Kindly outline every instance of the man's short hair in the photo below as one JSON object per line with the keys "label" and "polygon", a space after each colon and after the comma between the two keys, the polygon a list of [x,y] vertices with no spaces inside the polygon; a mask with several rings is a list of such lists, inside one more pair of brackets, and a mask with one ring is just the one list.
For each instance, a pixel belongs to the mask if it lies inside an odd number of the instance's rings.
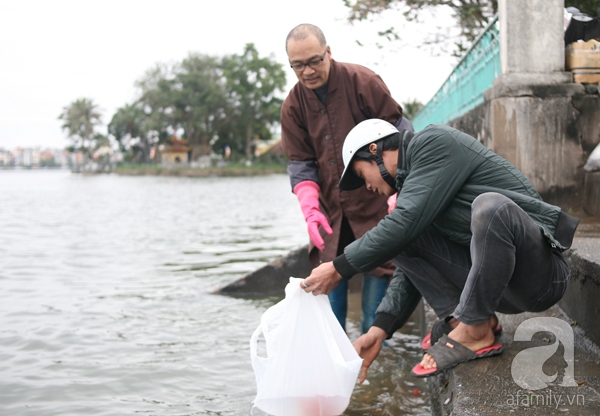
{"label": "man's short hair", "polygon": [[[400,149],[400,133],[394,134],[373,142],[377,145],[378,149],[381,149],[381,152],[385,151],[396,150]],[[361,153],[370,153],[369,149],[370,143],[356,151],[352,161],[360,160],[371,161],[371,158],[361,156]]]}
{"label": "man's short hair", "polygon": [[325,47],[327,44],[326,39],[321,29],[314,25],[306,23],[297,26],[292,29],[286,38],[285,48],[287,53],[287,47],[290,40],[299,41],[307,39],[311,35],[316,37],[319,42],[321,46]]}

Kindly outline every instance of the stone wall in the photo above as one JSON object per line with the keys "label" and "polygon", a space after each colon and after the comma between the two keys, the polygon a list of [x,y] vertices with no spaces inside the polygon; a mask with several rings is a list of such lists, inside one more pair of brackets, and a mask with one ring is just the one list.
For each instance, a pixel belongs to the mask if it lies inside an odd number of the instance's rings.
{"label": "stone wall", "polygon": [[[600,141],[600,94],[592,88],[586,88],[581,84],[568,83],[544,85],[495,86],[485,92],[485,102],[461,117],[452,121],[450,125],[469,134],[514,164],[525,174],[545,200],[574,213],[581,212],[585,192],[598,194],[597,190],[589,185],[584,188],[585,174],[583,167],[589,155]],[[590,212],[588,207],[587,215],[598,215],[598,212]]]}

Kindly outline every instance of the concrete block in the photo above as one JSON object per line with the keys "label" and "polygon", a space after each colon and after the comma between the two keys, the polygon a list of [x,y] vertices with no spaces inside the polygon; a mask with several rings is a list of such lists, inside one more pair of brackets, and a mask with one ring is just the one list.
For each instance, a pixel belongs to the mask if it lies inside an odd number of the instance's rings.
{"label": "concrete block", "polygon": [[577,322],[577,326],[581,327],[592,341],[600,345],[600,326],[598,322],[600,315],[600,279],[600,238],[590,238],[578,237],[574,240],[573,248],[565,253],[572,272],[571,280],[565,295],[560,302],[560,306],[570,318]]}
{"label": "concrete block", "polygon": [[549,73],[564,70],[564,0],[499,0],[498,6],[500,25],[501,59],[502,73]]}

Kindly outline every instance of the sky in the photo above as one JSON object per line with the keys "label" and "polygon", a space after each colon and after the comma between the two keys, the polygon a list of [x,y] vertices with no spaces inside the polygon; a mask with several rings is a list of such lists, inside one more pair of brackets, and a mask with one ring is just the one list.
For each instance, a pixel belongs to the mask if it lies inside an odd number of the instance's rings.
{"label": "sky", "polygon": [[[433,96],[453,69],[457,59],[449,56],[434,56],[432,52],[418,47],[428,30],[441,22],[452,25],[448,13],[440,12],[426,24],[407,23],[400,12],[387,12],[372,21],[349,24],[346,19],[349,13],[342,0],[231,0],[227,1],[189,0],[150,1],[132,0],[77,1],[57,0],[0,0],[0,147],[9,150],[16,147],[62,148],[69,143],[58,119],[64,107],[79,98],[91,98],[99,107],[106,125],[119,107],[133,102],[137,96],[135,81],[156,64],[179,62],[193,52],[219,56],[242,53],[246,43],[254,43],[261,57],[267,56],[284,65],[288,82],[285,95],[297,80],[285,55],[285,38],[291,29],[301,23],[311,23],[320,27],[325,35],[335,60],[364,65],[377,72],[388,86],[394,98],[401,103],[417,99],[425,104]],[[392,44],[383,41],[376,33],[392,25],[399,28],[403,39]],[[377,42],[385,44],[383,48],[376,47]]]}

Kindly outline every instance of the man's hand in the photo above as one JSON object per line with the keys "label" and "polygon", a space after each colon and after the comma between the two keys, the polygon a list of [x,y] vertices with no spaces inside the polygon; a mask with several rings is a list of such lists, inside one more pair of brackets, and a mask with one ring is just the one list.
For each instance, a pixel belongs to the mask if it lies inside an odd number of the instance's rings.
{"label": "man's hand", "polygon": [[383,343],[387,337],[387,333],[382,328],[371,326],[368,332],[357,339],[353,344],[354,347],[358,354],[363,360],[360,373],[359,382],[363,383],[367,376],[367,371],[370,366],[378,355],[382,347]]}
{"label": "man's hand", "polygon": [[309,293],[313,292],[313,295],[328,294],[338,285],[342,278],[342,277],[336,270],[331,261],[326,263],[323,263],[316,268],[312,270],[310,276],[303,280],[300,285],[305,292]]}

